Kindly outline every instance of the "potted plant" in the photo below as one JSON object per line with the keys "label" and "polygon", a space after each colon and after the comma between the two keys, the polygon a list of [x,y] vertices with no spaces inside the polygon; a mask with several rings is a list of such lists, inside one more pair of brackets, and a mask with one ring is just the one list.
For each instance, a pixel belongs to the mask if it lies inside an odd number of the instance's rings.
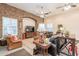
{"label": "potted plant", "polygon": [[66,31],[65,34],[66,37],[69,37],[69,31]]}

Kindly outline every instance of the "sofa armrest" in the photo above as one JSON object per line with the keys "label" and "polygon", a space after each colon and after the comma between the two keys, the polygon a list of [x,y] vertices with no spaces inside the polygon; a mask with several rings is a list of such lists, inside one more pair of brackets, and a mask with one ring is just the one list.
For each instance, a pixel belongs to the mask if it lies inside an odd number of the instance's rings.
{"label": "sofa armrest", "polygon": [[14,43],[23,42],[20,40],[15,40],[17,41],[12,41],[12,43]]}

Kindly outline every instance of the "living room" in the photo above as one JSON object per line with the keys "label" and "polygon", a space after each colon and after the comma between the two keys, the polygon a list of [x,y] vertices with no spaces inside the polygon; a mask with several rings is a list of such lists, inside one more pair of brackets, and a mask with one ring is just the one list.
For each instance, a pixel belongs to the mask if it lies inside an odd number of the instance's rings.
{"label": "living room", "polygon": [[[74,55],[78,56],[79,52],[79,46],[78,48],[79,44],[79,39],[78,41],[79,36],[78,29],[79,31],[78,25],[79,25],[78,21],[79,17],[79,4],[69,3],[0,3],[0,50],[1,54],[0,55],[3,56],[67,56],[65,55],[70,56],[76,56]],[[62,46],[60,49],[59,45],[58,47],[59,43],[57,43],[57,45],[55,48],[54,44],[52,44],[49,42],[48,42],[51,37],[53,37],[52,39],[56,38],[56,40],[59,39],[57,40],[61,39],[61,43],[64,43],[60,45]],[[40,41],[43,43],[41,43],[37,42]],[[10,41],[11,39],[12,41],[12,42]],[[64,42],[62,41],[63,39],[64,41]],[[71,48],[72,50],[72,51],[70,50]],[[58,32],[56,31],[59,30]],[[46,40],[42,40],[43,39],[44,39]],[[41,41],[45,41],[43,42]],[[60,42],[58,41],[56,42]],[[60,35],[61,34],[63,35]],[[68,46],[65,46],[66,45]],[[52,49],[51,47],[52,46]],[[60,51],[62,52],[59,52]]]}

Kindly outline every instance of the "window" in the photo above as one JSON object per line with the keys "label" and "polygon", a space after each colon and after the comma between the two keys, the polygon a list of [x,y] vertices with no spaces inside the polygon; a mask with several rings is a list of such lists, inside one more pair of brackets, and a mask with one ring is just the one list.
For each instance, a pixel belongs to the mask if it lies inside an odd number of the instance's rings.
{"label": "window", "polygon": [[17,19],[7,18],[9,17],[4,17],[2,18],[3,20],[3,36],[6,35],[10,34],[13,35],[17,35],[18,30],[17,32],[18,27],[16,26],[18,26],[17,23]]}
{"label": "window", "polygon": [[49,23],[47,25],[46,23],[46,28],[48,32],[53,32],[53,24]]}

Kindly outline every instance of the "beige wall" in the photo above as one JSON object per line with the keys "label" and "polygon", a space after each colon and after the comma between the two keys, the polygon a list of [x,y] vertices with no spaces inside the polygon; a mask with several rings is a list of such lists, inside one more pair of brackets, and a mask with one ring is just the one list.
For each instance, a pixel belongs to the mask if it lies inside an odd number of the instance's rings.
{"label": "beige wall", "polygon": [[59,24],[63,24],[63,26],[64,26],[66,30],[70,31],[71,35],[73,33],[75,33],[77,39],[79,39],[79,9],[77,7],[76,9],[64,12],[60,14],[53,16],[48,17],[45,22],[47,23],[51,23],[54,24],[54,33],[57,29],[57,25]]}
{"label": "beige wall", "polygon": [[0,3],[0,38],[2,35],[2,18],[3,16],[13,18],[18,20],[18,30],[19,28],[18,32],[18,36],[21,37],[23,36],[21,36],[22,34],[22,22],[23,18],[30,18],[34,20],[35,20],[35,25],[37,29],[38,24],[42,21],[41,18],[35,15],[33,15],[33,14],[22,10],[14,7],[6,4]]}

